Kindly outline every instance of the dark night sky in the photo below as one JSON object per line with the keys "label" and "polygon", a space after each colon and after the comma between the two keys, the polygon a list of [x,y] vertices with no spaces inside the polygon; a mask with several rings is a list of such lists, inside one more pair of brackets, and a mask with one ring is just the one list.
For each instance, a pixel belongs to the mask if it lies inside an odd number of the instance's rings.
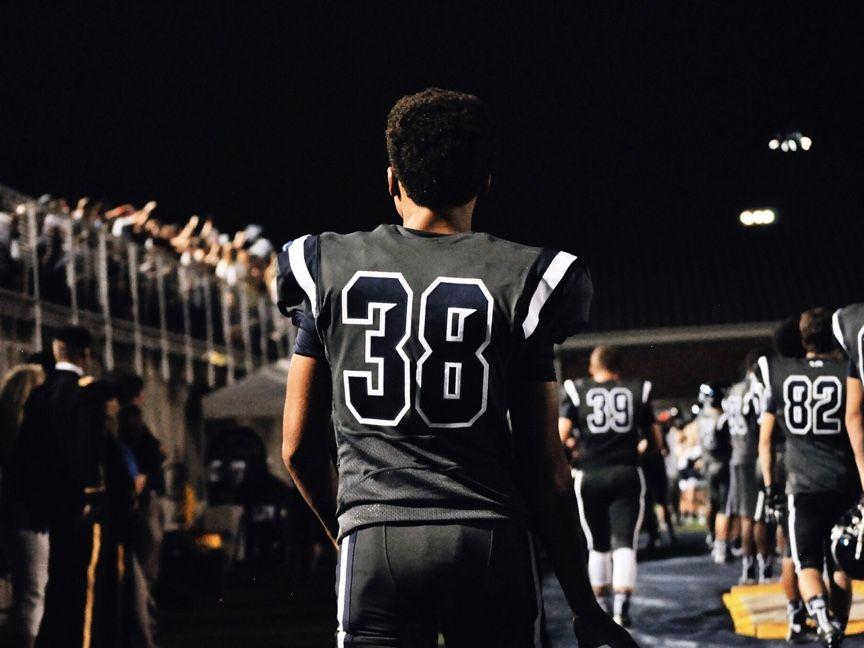
{"label": "dark night sky", "polygon": [[[764,2],[642,2],[605,0],[573,3],[502,3],[428,2],[417,10],[404,3],[353,2],[139,3],[70,3],[63,9],[0,9],[0,182],[33,194],[94,195],[118,202],[158,199],[163,220],[183,220],[193,212],[210,215],[227,228],[257,220],[277,242],[308,231],[366,229],[395,217],[385,191],[384,122],[388,108],[401,95],[433,84],[477,92],[491,104],[502,130],[502,146],[491,194],[478,214],[477,228],[533,244],[549,244],[587,256],[595,270],[600,328],[777,318],[806,297],[771,300],[772,293],[810,283],[806,298],[838,301],[855,297],[847,259],[861,254],[864,138],[861,122],[862,9],[858,3]],[[770,232],[742,231],[736,220],[742,208],[774,206],[782,218]],[[809,154],[770,152],[766,143],[777,131],[801,130],[815,141]],[[747,290],[747,281],[766,268],[770,278]],[[803,265],[819,265],[813,279]]]}

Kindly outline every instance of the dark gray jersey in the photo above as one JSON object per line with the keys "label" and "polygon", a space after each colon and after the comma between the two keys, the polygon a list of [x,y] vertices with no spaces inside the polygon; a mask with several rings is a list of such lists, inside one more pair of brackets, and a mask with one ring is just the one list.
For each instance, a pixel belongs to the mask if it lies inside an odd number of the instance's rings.
{"label": "dark gray jersey", "polygon": [[713,472],[729,464],[731,449],[729,430],[722,417],[722,410],[709,405],[702,408],[696,418],[703,461],[706,465],[706,470]]}
{"label": "dark gray jersey", "polygon": [[845,389],[846,363],[841,359],[763,358],[758,359],[763,382],[767,385],[766,411],[775,415],[778,426],[786,438],[785,458],[787,474],[787,492],[793,494],[830,492],[847,495],[857,489],[858,480],[852,451],[845,425]]}
{"label": "dark gray jersey", "polygon": [[579,440],[578,467],[583,470],[616,466],[638,466],[637,446],[640,440],[649,430],[655,419],[651,403],[651,382],[641,380],[617,380],[600,383],[590,380],[567,380],[564,385],[568,403],[561,415],[573,421],[574,431]]}
{"label": "dark gray jersey", "polygon": [[850,375],[855,375],[864,382],[864,303],[847,306],[836,311],[833,317],[833,325],[835,337],[844,349],[849,359],[850,365]]}
{"label": "dark gray jersey", "polygon": [[323,343],[333,380],[333,421],[337,438],[339,483],[338,513],[341,535],[361,526],[381,523],[481,519],[526,520],[526,507],[512,475],[514,441],[507,420],[511,387],[519,381],[523,359],[575,332],[586,321],[591,292],[590,278],[583,263],[570,254],[520,245],[480,233],[433,236],[389,224],[369,232],[307,236],[289,243],[280,256],[279,308],[289,315],[304,310],[314,319],[314,328]]}
{"label": "dark gray jersey", "polygon": [[720,423],[728,426],[731,448],[730,466],[754,464],[758,453],[758,444],[759,390],[754,388],[749,375],[747,379],[731,386],[722,402],[722,415]]}

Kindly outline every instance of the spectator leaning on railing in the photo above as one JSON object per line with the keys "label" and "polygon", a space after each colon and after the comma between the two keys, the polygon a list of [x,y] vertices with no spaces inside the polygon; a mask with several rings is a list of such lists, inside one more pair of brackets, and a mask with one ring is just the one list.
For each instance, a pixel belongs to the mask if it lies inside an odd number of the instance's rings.
{"label": "spectator leaning on railing", "polygon": [[158,206],[153,200],[140,208],[127,203],[107,210],[102,203],[83,197],[71,207],[63,200],[44,196],[37,201],[25,200],[18,194],[0,186],[0,287],[21,294],[33,295],[34,263],[38,264],[40,299],[71,307],[77,316],[78,310],[109,314],[111,319],[134,320],[136,311],[140,324],[178,334],[186,333],[187,324],[191,338],[204,339],[210,330],[215,344],[229,343],[257,355],[267,350],[285,331],[275,323],[269,298],[274,278],[274,249],[258,225],[251,225],[231,236],[218,230],[211,220],[193,215],[183,226],[160,222],[154,214]]}

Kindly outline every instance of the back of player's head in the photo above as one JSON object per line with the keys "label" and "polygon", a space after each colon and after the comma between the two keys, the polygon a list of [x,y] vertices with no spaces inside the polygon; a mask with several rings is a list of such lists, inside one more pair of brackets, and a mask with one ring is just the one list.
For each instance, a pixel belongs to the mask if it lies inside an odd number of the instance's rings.
{"label": "back of player's head", "polygon": [[474,95],[436,88],[430,88],[421,92],[403,97],[393,106],[387,118],[386,141],[389,162],[397,179],[414,202],[431,209],[447,208],[465,204],[482,192],[490,177],[494,146],[494,131],[490,115],[481,101]]}
{"label": "back of player's head", "polygon": [[54,337],[52,347],[54,356],[58,362],[63,361],[73,362],[84,360],[93,347],[93,339],[90,333],[85,327],[71,325],[62,328],[58,330]]}
{"label": "back of player's head", "polygon": [[779,324],[774,332],[774,346],[778,355],[789,358],[799,358],[804,357],[805,351],[801,339],[801,334],[799,326],[800,317],[790,317]]}
{"label": "back of player's head", "polygon": [[799,323],[802,345],[806,352],[821,353],[829,353],[834,350],[835,345],[832,327],[832,314],[829,310],[822,308],[813,308],[802,313]]}
{"label": "back of player's head", "polygon": [[624,364],[624,359],[620,348],[607,345],[598,345],[592,353],[591,362],[596,368],[605,370],[611,373],[620,373]]}

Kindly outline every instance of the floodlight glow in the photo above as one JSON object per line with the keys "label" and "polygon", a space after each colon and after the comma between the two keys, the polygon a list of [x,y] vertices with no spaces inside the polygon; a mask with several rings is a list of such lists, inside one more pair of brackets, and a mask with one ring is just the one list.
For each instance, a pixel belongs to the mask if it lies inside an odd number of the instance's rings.
{"label": "floodlight glow", "polygon": [[18,215],[22,215],[25,213],[26,209],[26,204],[22,203],[16,206],[16,212]]}
{"label": "floodlight glow", "polygon": [[795,152],[797,149],[797,143],[794,139],[790,139],[789,141],[788,139],[788,146],[790,151]]}
{"label": "floodlight glow", "polygon": [[808,151],[812,145],[812,139],[806,136],[802,136],[800,139],[800,143],[801,147],[804,151]]}
{"label": "floodlight glow", "polygon": [[789,145],[788,141],[784,140],[781,144],[780,147],[783,152],[788,152],[789,150]]}
{"label": "floodlight glow", "polygon": [[770,140],[768,145],[770,150],[775,150],[779,148],[780,144],[779,140],[775,138],[775,139]]}
{"label": "floodlight glow", "polygon": [[747,227],[753,226],[772,225],[776,220],[776,215],[774,211],[766,208],[767,209],[746,210],[741,212],[739,216],[739,220],[741,224]]}

